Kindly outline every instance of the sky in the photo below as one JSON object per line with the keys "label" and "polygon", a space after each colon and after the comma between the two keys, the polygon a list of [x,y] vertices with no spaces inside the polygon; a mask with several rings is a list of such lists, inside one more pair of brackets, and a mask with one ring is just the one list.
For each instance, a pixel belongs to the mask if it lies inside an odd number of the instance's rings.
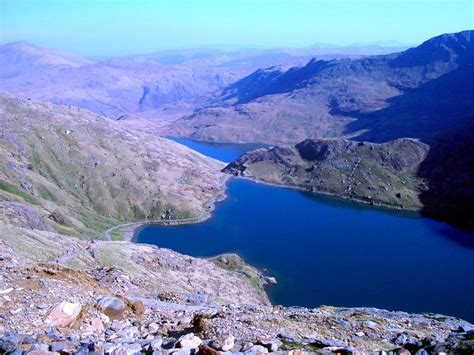
{"label": "sky", "polygon": [[404,44],[417,44],[431,37],[444,33],[474,29],[474,0],[285,0],[0,0],[0,43],[23,41],[60,49],[72,53],[89,56],[121,55],[145,53],[168,49],[227,46],[249,48],[304,47],[319,43],[328,43],[340,45],[378,41],[394,41]]}

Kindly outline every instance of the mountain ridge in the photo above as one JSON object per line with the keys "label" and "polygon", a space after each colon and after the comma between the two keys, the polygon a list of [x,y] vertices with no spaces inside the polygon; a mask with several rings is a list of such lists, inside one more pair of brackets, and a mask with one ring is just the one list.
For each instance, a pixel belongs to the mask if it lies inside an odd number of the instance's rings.
{"label": "mountain ridge", "polygon": [[[448,82],[444,77],[454,77],[453,72],[459,72],[458,76],[468,88],[472,86],[467,78],[472,74],[474,43],[471,30],[455,34],[443,35],[430,39],[419,46],[400,53],[369,57],[355,60],[347,59],[328,61],[309,61],[306,66],[282,71],[276,68],[257,71],[225,88],[220,96],[213,103],[167,125],[164,129],[165,134],[185,136],[200,140],[240,142],[257,142],[275,144],[292,144],[307,138],[346,138],[383,142],[370,132],[381,127],[392,135],[384,141],[405,137],[419,138],[427,142],[432,142],[444,127],[443,120],[448,116],[453,125],[471,112],[474,95],[472,90],[462,91],[455,80]],[[431,85],[440,97],[450,94],[451,102],[444,101],[443,115],[437,113],[439,100],[424,96],[425,106],[420,107],[409,99],[413,92]],[[384,110],[391,110],[393,100],[404,112],[388,118],[383,117]],[[432,122],[433,130],[418,129],[417,124]],[[457,106],[463,107],[464,111],[453,114]],[[408,126],[397,123],[401,118]]]}

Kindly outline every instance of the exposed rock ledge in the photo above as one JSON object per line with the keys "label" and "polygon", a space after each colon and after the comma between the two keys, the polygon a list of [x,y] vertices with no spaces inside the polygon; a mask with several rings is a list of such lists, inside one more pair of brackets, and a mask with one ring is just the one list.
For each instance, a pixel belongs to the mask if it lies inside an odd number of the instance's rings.
{"label": "exposed rock ledge", "polygon": [[458,352],[473,353],[474,326],[462,320],[433,314],[418,315],[367,308],[338,308],[323,306],[313,309],[271,306],[263,290],[262,276],[235,255],[206,260],[189,257],[164,249],[125,242],[84,242],[47,231],[33,230],[11,225],[0,226],[0,352],[24,351],[35,354],[50,352],[62,353],[89,352],[118,354],[159,353],[189,354],[198,351],[202,354],[215,354],[219,351],[250,352],[284,351],[288,350],[349,352],[363,351],[436,352]]}

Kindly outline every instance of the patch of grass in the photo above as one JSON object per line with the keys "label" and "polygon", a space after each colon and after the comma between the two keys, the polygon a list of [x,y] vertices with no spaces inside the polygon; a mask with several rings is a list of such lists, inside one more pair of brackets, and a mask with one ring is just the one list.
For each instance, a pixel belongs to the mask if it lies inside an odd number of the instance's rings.
{"label": "patch of grass", "polygon": [[286,350],[292,350],[296,349],[300,350],[304,350],[314,352],[323,349],[314,344],[309,344],[291,341],[286,339],[281,339],[283,349]]}
{"label": "patch of grass", "polygon": [[40,157],[37,153],[33,151],[32,154],[31,158],[31,162],[35,169],[35,170],[40,171],[42,175],[57,186],[62,186],[62,185],[59,180],[52,171],[48,164],[45,163],[45,160]]}
{"label": "patch of grass", "polygon": [[19,229],[12,228],[9,233],[0,233],[0,239],[4,242],[16,252],[22,255],[27,259],[39,261],[47,261],[52,260],[60,255],[59,251],[55,249],[54,244],[49,244],[30,237],[28,234],[25,234]]}
{"label": "patch of grass", "polygon": [[71,258],[73,259],[69,259],[64,265],[67,267],[77,270],[83,270],[89,268],[89,264],[88,266],[84,261],[79,258]]}
{"label": "patch of grass", "polygon": [[21,198],[26,202],[28,202],[35,205],[39,205],[39,203],[37,199],[28,193],[22,190],[18,187],[3,180],[0,180],[0,190],[2,190],[9,193],[19,197]]}
{"label": "patch of grass", "polygon": [[100,253],[100,263],[104,266],[114,266],[119,267],[123,269],[132,273],[136,273],[139,271],[129,262],[126,261],[131,259],[130,257],[120,250],[119,250],[112,245],[108,245],[110,246],[105,246],[101,248]]}
{"label": "patch of grass", "polygon": [[43,185],[39,185],[38,187],[37,185],[37,190],[41,197],[42,198],[49,201],[53,202],[58,203],[58,201],[54,195],[45,187]]}
{"label": "patch of grass", "polygon": [[123,232],[121,228],[114,228],[110,233],[110,235],[113,241],[122,241],[124,239],[123,236]]}
{"label": "patch of grass", "polygon": [[244,260],[235,254],[223,254],[210,259],[215,265],[221,268],[238,274],[241,278],[250,283],[256,293],[262,300],[266,298],[265,296],[265,292],[261,278],[257,271],[253,268],[246,264]]}

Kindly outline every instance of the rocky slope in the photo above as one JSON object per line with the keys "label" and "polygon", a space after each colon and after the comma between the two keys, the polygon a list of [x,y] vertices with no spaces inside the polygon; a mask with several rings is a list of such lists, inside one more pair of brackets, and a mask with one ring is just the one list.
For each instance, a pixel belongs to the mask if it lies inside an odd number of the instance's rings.
{"label": "rocky slope", "polygon": [[471,117],[474,109],[473,84],[474,49],[473,30],[435,37],[418,46],[399,53],[364,58],[327,61],[313,60],[303,67],[297,67],[287,70],[276,67],[260,70],[228,86],[212,104],[174,122],[163,129],[167,134],[187,136],[200,140],[228,142],[255,142],[275,144],[294,144],[308,138],[342,137],[375,142],[383,142],[404,137],[419,138],[426,142],[432,142],[436,136],[455,126],[467,117]]}
{"label": "rocky slope", "polygon": [[417,176],[418,168],[427,156],[429,147],[425,144],[413,139],[400,139],[382,144],[332,139],[324,139],[314,140],[308,139],[292,147],[275,147],[259,149],[245,154],[227,166],[223,171],[234,175],[257,179],[265,182],[293,187],[311,191],[330,194],[349,199],[401,208],[419,209],[423,206],[419,198],[419,194],[424,185],[424,181]]}
{"label": "rocky slope", "polygon": [[[119,222],[147,219],[198,217],[205,215],[213,201],[223,190],[224,177],[218,172],[222,164],[175,143],[146,132],[129,129],[116,122],[75,107],[61,106],[2,95],[0,99],[0,211],[0,220],[13,218],[18,215],[27,217],[26,223],[43,230],[52,229],[62,233],[84,236],[96,234]],[[39,216],[46,216],[46,223],[36,222]]]}
{"label": "rocky slope", "polygon": [[255,179],[269,183],[287,186],[373,204],[399,208],[420,210],[424,214],[444,220],[463,228],[474,231],[474,157],[465,153],[474,150],[474,121],[469,117],[460,127],[440,136],[429,146],[417,140],[405,138],[381,144],[333,139],[308,139],[292,147],[278,147],[264,148],[247,153],[229,164],[223,171],[230,174]]}
{"label": "rocky slope", "polygon": [[160,352],[186,354],[198,352],[202,354],[216,354],[220,351],[256,353],[293,350],[328,353],[350,353],[358,351],[437,352],[470,353],[473,349],[474,326],[462,320],[434,314],[418,315],[367,308],[337,308],[325,306],[313,309],[270,306],[262,287],[264,282],[258,271],[246,265],[235,255],[225,255],[213,260],[199,260],[152,246],[107,241],[85,242],[53,233],[4,223],[0,229],[0,351],[5,353],[20,352],[36,354],[48,351],[56,353],[84,353],[131,354]]}

